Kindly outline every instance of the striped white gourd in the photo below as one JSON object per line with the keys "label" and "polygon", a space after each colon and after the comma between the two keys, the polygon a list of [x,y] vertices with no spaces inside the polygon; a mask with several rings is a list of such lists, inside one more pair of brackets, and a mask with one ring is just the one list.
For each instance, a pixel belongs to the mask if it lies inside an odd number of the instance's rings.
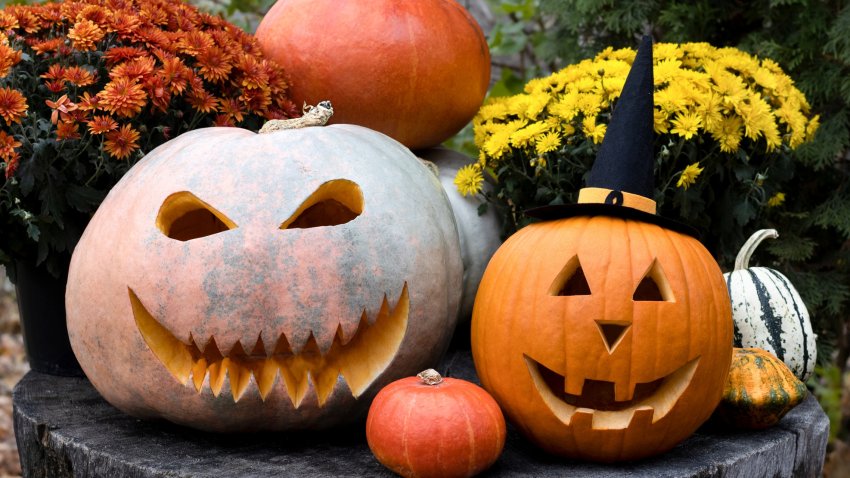
{"label": "striped white gourd", "polygon": [[758,230],[745,243],[736,258],[734,271],[724,274],[731,300],[734,324],[734,347],[751,347],[764,349],[783,361],[799,379],[806,381],[814,369],[817,354],[816,347],[816,336],[813,332],[808,312],[804,303],[795,288],[785,276],[777,271],[766,267],[748,267],[749,260],[755,250],[764,239],[779,237],[775,229]]}

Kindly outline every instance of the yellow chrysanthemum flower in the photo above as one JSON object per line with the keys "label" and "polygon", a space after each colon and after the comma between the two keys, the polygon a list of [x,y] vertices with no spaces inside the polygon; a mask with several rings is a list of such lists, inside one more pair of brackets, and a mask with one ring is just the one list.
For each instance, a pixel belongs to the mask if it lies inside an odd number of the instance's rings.
{"label": "yellow chrysanthemum flower", "polygon": [[680,187],[686,189],[690,186],[694,184],[704,168],[699,167],[699,162],[693,163],[686,167],[682,172],[677,183],[677,187]]}
{"label": "yellow chrysanthemum flower", "polygon": [[699,129],[702,124],[702,118],[697,114],[689,114],[681,114],[676,116],[671,122],[674,127],[669,131],[672,133],[683,137],[687,140],[691,139],[694,135],[698,134]]}
{"label": "yellow chrysanthemum flower", "polygon": [[607,127],[605,124],[598,124],[596,121],[596,117],[588,116],[582,121],[582,132],[596,144],[600,144],[604,137]]}
{"label": "yellow chrysanthemum flower", "polygon": [[553,151],[559,148],[561,144],[561,139],[559,135],[549,132],[537,138],[536,145],[536,152],[540,155]]}
{"label": "yellow chrysanthemum flower", "polygon": [[785,194],[781,192],[778,192],[771,197],[767,202],[767,207],[775,207],[779,206],[783,204],[785,200]]}
{"label": "yellow chrysanthemum flower", "polygon": [[458,191],[464,196],[474,195],[481,192],[484,179],[479,163],[474,163],[462,167],[458,171],[454,180],[454,183]]}

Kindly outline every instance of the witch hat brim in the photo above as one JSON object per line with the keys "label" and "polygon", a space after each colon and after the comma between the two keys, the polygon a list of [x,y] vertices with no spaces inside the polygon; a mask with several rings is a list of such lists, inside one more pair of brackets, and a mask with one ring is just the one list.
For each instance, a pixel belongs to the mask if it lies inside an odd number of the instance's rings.
{"label": "witch hat brim", "polygon": [[648,36],[644,36],[613,112],[603,141],[587,179],[585,188],[580,190],[577,204],[545,206],[524,211],[527,216],[544,220],[551,220],[582,215],[607,215],[657,224],[662,227],[696,237],[697,233],[692,227],[657,215],[654,195],[654,159],[653,150],[654,120],[652,39]]}

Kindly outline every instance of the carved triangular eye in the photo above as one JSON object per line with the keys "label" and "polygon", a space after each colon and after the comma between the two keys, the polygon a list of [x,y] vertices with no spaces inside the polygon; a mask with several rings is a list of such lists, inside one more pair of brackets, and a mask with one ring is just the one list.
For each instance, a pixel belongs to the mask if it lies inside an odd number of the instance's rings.
{"label": "carved triangular eye", "polygon": [[324,183],[304,201],[292,215],[292,216],[281,224],[280,229],[310,228],[315,227],[340,225],[351,221],[362,213],[364,206],[363,194],[359,186],[350,180],[337,179]]}
{"label": "carved triangular eye", "polygon": [[549,294],[555,296],[564,296],[591,295],[590,287],[577,256],[573,256],[556,277],[549,289]]}
{"label": "carved triangular eye", "polygon": [[228,230],[237,228],[236,224],[219,211],[193,194],[187,191],[183,191],[172,194],[166,198],[159,210],[156,221],[157,226],[167,237],[181,241],[187,241],[204,237]]}
{"label": "carved triangular eye", "polygon": [[652,263],[637,286],[633,295],[633,301],[657,301],[676,302],[670,285],[663,270],[655,258]]}

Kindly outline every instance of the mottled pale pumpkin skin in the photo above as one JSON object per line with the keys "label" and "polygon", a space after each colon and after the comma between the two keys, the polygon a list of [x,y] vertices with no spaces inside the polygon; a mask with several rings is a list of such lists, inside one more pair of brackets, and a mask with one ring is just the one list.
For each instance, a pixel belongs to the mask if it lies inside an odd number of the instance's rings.
{"label": "mottled pale pumpkin skin", "polygon": [[[404,147],[385,136],[358,126],[341,125],[258,134],[235,128],[207,128],[185,134],[152,151],[115,186],[93,218],[73,254],[66,296],[69,334],[74,351],[86,374],[103,397],[119,409],[140,417],[158,417],[205,430],[233,431],[323,428],[363,416],[376,392],[387,383],[437,363],[453,332],[460,295],[462,271],[457,234],[450,207],[437,179]],[[296,411],[279,380],[264,401],[253,386],[235,404],[226,381],[220,396],[179,383],[152,353],[135,325],[127,288],[133,289],[150,313],[181,341],[214,336],[222,352],[237,342],[254,344],[260,332],[266,338],[285,333],[292,343],[304,342],[311,333],[321,342],[332,339],[339,325],[350,334],[356,330],[364,307],[373,321],[385,295],[393,307],[407,282],[411,309],[405,336],[392,363],[357,400],[340,378],[326,403],[320,408],[313,388]],[[289,230],[277,229],[321,183],[342,178],[358,183],[364,194],[363,214],[342,225]],[[164,198],[177,191],[190,191],[232,220],[238,228],[186,242],[169,239],[154,225]]]}
{"label": "mottled pale pumpkin skin", "polygon": [[[617,218],[598,216],[569,218],[528,225],[509,238],[491,259],[478,290],[472,320],[472,352],[481,382],[500,404],[510,420],[530,439],[548,452],[569,457],[601,461],[631,460],[662,453],[691,435],[711,414],[720,399],[732,354],[732,326],[730,305],[721,271],[712,257],[696,239],[655,225]],[[567,393],[581,391],[581,378],[628,384],[649,382],[670,374],[697,357],[701,358],[688,387],[668,413],[654,423],[645,417],[636,418],[623,429],[593,429],[588,421],[576,420],[565,426],[544,402],[532,381],[524,354],[565,377]],[[633,302],[635,288],[654,259],[658,260],[672,288],[676,302]],[[548,294],[548,289],[567,262],[577,254],[593,295],[566,297]],[[594,320],[618,320],[632,323],[617,347],[610,355]]]}
{"label": "mottled pale pumpkin skin", "polygon": [[778,423],[784,415],[804,400],[808,394],[807,388],[781,360],[764,350],[756,348],[735,348],[729,375],[721,401],[715,413],[715,417],[728,427],[740,429],[763,429]]}
{"label": "mottled pale pumpkin skin", "polygon": [[[502,243],[501,236],[502,224],[495,208],[489,207],[484,214],[479,214],[479,209],[485,202],[480,196],[462,196],[454,183],[457,172],[464,166],[475,162],[472,158],[444,147],[438,147],[416,151],[417,156],[433,162],[439,168],[439,178],[452,206],[458,228],[464,269],[462,301],[459,313],[459,321],[467,327],[471,318],[475,297],[482,277],[489,260]],[[485,191],[491,188],[485,182],[484,187]]]}
{"label": "mottled pale pumpkin skin", "polygon": [[257,29],[256,37],[265,55],[281,65],[292,78],[290,93],[295,104],[315,104],[323,99],[333,102],[335,112],[332,122],[358,124],[383,132],[413,149],[434,146],[458,132],[475,115],[485,96],[490,82],[490,54],[484,35],[473,17],[454,0],[278,0],[264,17]]}

